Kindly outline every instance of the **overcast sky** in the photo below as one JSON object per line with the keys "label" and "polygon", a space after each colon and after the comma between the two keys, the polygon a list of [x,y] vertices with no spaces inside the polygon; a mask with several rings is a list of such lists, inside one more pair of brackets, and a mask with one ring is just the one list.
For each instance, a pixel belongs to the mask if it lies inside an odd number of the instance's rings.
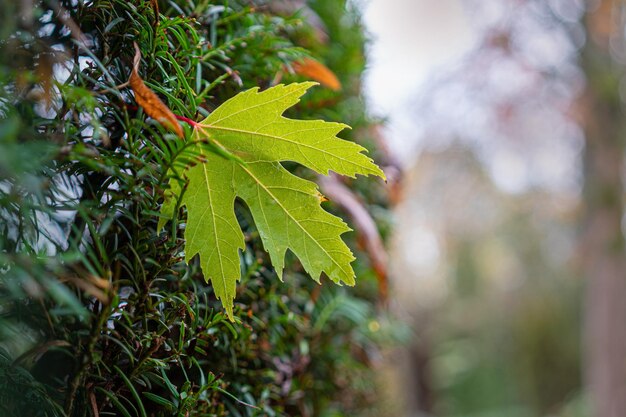
{"label": "overcast sky", "polygon": [[409,100],[420,92],[419,87],[437,68],[452,64],[474,44],[475,37],[460,0],[371,0],[365,3],[365,22],[372,39],[370,46],[368,61],[368,69],[365,76],[365,92],[371,112],[379,116],[389,117],[388,130],[389,142],[397,153],[402,154],[407,140],[412,140],[406,132],[411,129],[411,122],[394,116],[396,109],[406,106]]}

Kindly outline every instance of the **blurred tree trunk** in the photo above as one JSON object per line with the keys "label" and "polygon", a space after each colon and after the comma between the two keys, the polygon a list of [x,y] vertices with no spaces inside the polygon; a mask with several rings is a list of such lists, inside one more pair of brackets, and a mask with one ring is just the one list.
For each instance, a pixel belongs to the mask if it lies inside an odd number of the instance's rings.
{"label": "blurred tree trunk", "polygon": [[617,18],[622,1],[616,0],[602,0],[594,10],[587,15],[588,40],[582,54],[582,65],[587,77],[587,86],[582,101],[586,137],[584,198],[585,210],[585,228],[583,236],[583,258],[587,289],[586,295],[584,341],[586,350],[585,367],[585,377],[590,396],[593,417],[626,417],[626,266],[622,228],[623,204],[622,198],[623,190],[622,178],[624,153],[623,138],[626,131],[624,123],[624,106],[619,93],[619,86],[624,66],[614,58],[616,39],[622,44],[622,22]]}

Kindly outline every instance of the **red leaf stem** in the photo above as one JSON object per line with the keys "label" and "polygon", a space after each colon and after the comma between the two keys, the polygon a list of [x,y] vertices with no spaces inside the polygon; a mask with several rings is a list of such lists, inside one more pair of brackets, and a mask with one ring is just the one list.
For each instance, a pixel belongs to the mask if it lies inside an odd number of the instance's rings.
{"label": "red leaf stem", "polygon": [[176,119],[187,123],[193,127],[195,128],[198,124],[198,123],[191,119],[186,117],[175,114],[174,115]]}

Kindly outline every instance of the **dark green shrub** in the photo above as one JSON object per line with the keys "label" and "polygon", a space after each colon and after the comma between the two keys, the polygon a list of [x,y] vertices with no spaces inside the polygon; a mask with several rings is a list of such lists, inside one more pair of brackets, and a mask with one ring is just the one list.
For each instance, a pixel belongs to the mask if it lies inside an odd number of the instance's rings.
{"label": "dark green shrub", "polygon": [[[91,3],[49,0],[21,10],[28,2],[2,4],[0,38],[0,414],[20,416],[106,415],[153,416],[353,415],[370,410],[376,398],[369,358],[383,340],[375,325],[376,280],[363,256],[356,267],[361,279],[356,290],[317,285],[305,277],[297,261],[291,259],[284,284],[276,278],[247,209],[237,205],[238,218],[246,236],[247,250],[241,255],[242,281],[238,287],[235,323],[228,321],[195,263],[185,264],[181,252],[184,215],[160,235],[156,233],[157,212],[163,196],[165,171],[182,146],[176,137],[145,117],[124,85],[131,71],[134,40],[141,47],[146,65],[141,76],[175,113],[197,120],[242,89],[254,86],[268,87],[276,78],[297,79],[288,69],[293,61],[311,55],[322,59],[339,74],[345,89],[341,92],[319,89],[296,110],[304,118],[325,118],[347,122],[355,128],[349,136],[365,131],[369,123],[359,99],[359,76],[363,66],[363,39],[357,16],[340,1],[312,1],[333,43],[320,42],[311,26],[298,16],[277,16],[266,5],[240,1],[209,2],[100,0]],[[384,205],[375,188],[362,179],[353,184],[371,204]]]}

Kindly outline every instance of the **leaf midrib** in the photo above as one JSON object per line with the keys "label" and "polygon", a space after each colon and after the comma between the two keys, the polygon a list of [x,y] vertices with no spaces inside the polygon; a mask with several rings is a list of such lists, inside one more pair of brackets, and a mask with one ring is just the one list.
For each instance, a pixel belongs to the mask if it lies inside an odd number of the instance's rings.
{"label": "leaf midrib", "polygon": [[[215,247],[217,251],[219,260],[220,268],[220,275],[222,282],[225,296],[228,297],[228,288],[226,282],[225,274],[223,265],[222,256],[220,245],[217,234],[217,230],[215,218],[216,218],[215,211],[213,205],[213,200],[211,194],[211,190],[209,186],[209,182],[207,170],[206,168],[207,164],[203,162],[203,172],[205,179],[209,204],[211,212],[211,217],[213,225],[213,231],[215,242]],[[203,151],[201,147],[200,154],[203,156],[205,156]]]}
{"label": "leaf midrib", "polygon": [[[287,142],[298,147],[305,147],[325,154],[349,164],[365,170],[369,173],[377,175],[381,174],[373,169],[358,163],[332,153],[321,148],[288,139],[284,137],[263,133],[251,131],[212,125],[198,125],[205,129],[211,129],[225,131],[242,134],[251,135],[270,138]],[[353,177],[352,175],[345,173],[341,174]],[[329,170],[339,172],[331,168],[326,168]],[[364,157],[366,155],[359,154]],[[368,163],[372,163],[369,160]],[[290,119],[282,118],[288,120]]]}

